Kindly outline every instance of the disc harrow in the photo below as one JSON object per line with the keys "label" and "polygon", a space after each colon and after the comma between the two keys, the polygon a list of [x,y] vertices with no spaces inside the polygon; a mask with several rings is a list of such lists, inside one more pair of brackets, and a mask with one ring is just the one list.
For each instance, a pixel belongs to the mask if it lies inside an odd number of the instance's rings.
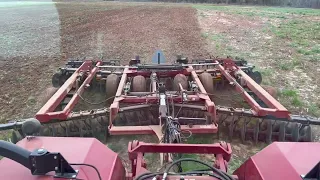
{"label": "disc harrow", "polygon": [[90,136],[99,138],[99,137],[101,133],[107,135],[108,133],[107,125],[108,123],[107,118],[104,116],[99,116],[101,117],[73,120],[69,120],[71,121],[52,123],[48,124],[44,124],[42,130],[41,128],[40,134],[41,136],[68,137],[79,137],[77,136],[83,137]]}
{"label": "disc harrow", "polygon": [[[293,115],[271,95],[273,91],[269,89],[265,89],[261,86],[262,76],[258,71],[254,71],[254,67],[242,59],[220,58],[197,60],[190,61],[186,58],[179,56],[174,63],[166,64],[160,59],[156,61],[161,64],[142,64],[139,58],[133,59],[126,65],[120,65],[120,61],[112,60],[71,60],[52,77],[52,83],[54,87],[50,91],[52,96],[47,99],[44,105],[35,116],[36,120],[40,121],[43,126],[39,135],[50,136],[92,136],[96,137],[114,135],[151,134],[156,134],[161,141],[165,133],[162,128],[169,120],[179,124],[180,131],[186,131],[192,134],[216,134],[223,129],[227,132],[229,139],[239,138],[244,142],[250,140],[255,142],[262,141],[269,143],[273,141],[312,141],[312,134],[310,125],[320,125],[320,119],[307,116]],[[23,128],[23,124],[31,122],[27,121],[16,121],[0,126],[0,130],[14,129],[14,139],[19,139],[33,133],[25,133],[26,129],[30,132],[39,126],[35,123],[31,123],[30,128]],[[158,54],[154,57],[161,58],[164,55]]]}
{"label": "disc harrow", "polygon": [[244,142],[250,140],[256,143],[259,141],[263,141],[269,144],[273,141],[292,141],[297,142],[301,141],[308,142],[313,141],[312,136],[311,125],[305,125],[300,123],[292,122],[281,121],[266,119],[256,118],[241,116],[234,116],[222,115],[219,119],[219,127],[223,127],[227,129],[228,135],[229,140],[231,140],[235,137],[240,137],[241,141]]}

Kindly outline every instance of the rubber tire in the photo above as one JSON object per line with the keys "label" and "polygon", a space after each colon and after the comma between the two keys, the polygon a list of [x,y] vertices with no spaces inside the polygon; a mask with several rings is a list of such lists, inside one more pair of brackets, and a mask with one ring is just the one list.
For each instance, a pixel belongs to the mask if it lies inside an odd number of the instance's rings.
{"label": "rubber tire", "polygon": [[286,138],[286,123],[284,122],[280,122],[279,129],[279,140],[280,142],[284,142],[286,140],[285,136]]}
{"label": "rubber tire", "polygon": [[176,91],[180,91],[179,83],[181,84],[184,90],[187,90],[188,88],[188,84],[187,77],[185,75],[181,74],[177,74],[174,78],[173,83],[173,90]]}
{"label": "rubber tire", "polygon": [[261,122],[257,121],[254,128],[253,135],[253,139],[255,144],[257,144],[259,140],[260,125],[260,123]]}
{"label": "rubber tire", "polygon": [[299,125],[298,123],[294,123],[293,125],[292,123],[292,132],[291,130],[292,140],[294,142],[298,142],[299,140],[299,128],[300,130]]}
{"label": "rubber tire", "polygon": [[106,83],[106,98],[110,98],[114,96],[115,96],[115,95],[117,91],[120,80],[120,78],[115,74],[111,74],[107,76]]}
{"label": "rubber tire", "polygon": [[311,126],[307,126],[303,128],[303,133],[304,131],[303,137],[303,141],[306,142],[313,142],[313,138]]}
{"label": "rubber tire", "polygon": [[242,143],[244,143],[246,139],[246,123],[244,120],[243,123],[240,128],[240,136]]}
{"label": "rubber tire", "polygon": [[210,74],[206,72],[205,72],[201,74],[200,73],[199,78],[200,80],[207,93],[209,94],[209,96],[210,98],[210,94],[213,94],[214,92],[214,87],[213,80],[211,74]]}
{"label": "rubber tire", "polygon": [[232,141],[234,133],[235,127],[234,119],[232,117],[232,119],[229,125],[228,126],[228,137],[229,141]]}
{"label": "rubber tire", "polygon": [[277,98],[277,92],[276,88],[272,87],[273,86],[261,85],[262,88],[269,93],[272,97]]}
{"label": "rubber tire", "polygon": [[266,136],[265,142],[268,144],[270,144],[272,141],[272,131],[273,133],[272,122],[269,120],[267,120],[267,123]]}
{"label": "rubber tire", "polygon": [[146,92],[146,81],[145,77],[144,77],[140,75],[136,76],[135,76],[132,81],[132,91],[135,92]]}
{"label": "rubber tire", "polygon": [[56,72],[52,77],[52,82],[51,80],[53,87],[59,88],[60,87],[66,82],[69,77],[68,75],[67,77],[67,75],[60,72]]}
{"label": "rubber tire", "polygon": [[256,71],[249,73],[249,75],[257,84],[261,84],[262,82],[262,76],[260,72]]}
{"label": "rubber tire", "polygon": [[60,72],[55,73],[52,77],[52,86],[58,88],[63,84],[61,81],[62,73]]}

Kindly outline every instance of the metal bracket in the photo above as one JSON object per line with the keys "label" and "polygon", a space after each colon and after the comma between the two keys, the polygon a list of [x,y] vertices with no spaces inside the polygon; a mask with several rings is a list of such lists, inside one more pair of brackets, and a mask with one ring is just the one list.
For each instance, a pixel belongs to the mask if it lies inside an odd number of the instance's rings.
{"label": "metal bracket", "polygon": [[73,169],[70,165],[60,153],[51,153],[44,149],[37,149],[30,154],[29,158],[29,162],[30,168],[32,175],[44,175],[48,173],[48,172],[55,171],[55,173],[54,177],[67,178],[76,178],[78,171]]}

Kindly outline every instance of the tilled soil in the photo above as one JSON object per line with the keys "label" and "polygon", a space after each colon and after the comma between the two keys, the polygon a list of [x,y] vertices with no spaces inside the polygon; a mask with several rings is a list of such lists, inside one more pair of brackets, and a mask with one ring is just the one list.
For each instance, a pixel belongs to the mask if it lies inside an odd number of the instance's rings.
{"label": "tilled soil", "polygon": [[78,13],[75,16],[70,9],[63,4],[57,4],[61,22],[61,43],[62,41],[61,51],[65,57],[84,56],[96,56],[101,55],[106,58],[115,58],[123,60],[123,64],[127,62],[138,54],[144,61],[149,61],[156,50],[161,49],[169,60],[173,60],[177,54],[182,54],[188,57],[197,57],[207,55],[203,48],[204,46],[197,20],[196,10],[192,8],[184,7],[148,6],[123,7],[119,9],[91,11]]}
{"label": "tilled soil", "polygon": [[[16,118],[26,118],[34,115],[41,106],[40,100],[46,88],[50,87],[51,76],[57,68],[69,58],[80,57],[90,57],[97,58],[102,56],[107,59],[120,59],[124,65],[137,54],[145,62],[151,62],[152,54],[160,48],[165,54],[167,61],[173,61],[176,55],[181,54],[190,58],[207,57],[208,53],[205,49],[205,42],[202,38],[198,24],[196,10],[189,7],[166,6],[135,4],[135,5],[99,2],[95,3],[60,2],[37,5],[16,6],[0,9],[1,21],[7,26],[1,26],[0,30],[2,34],[1,44],[4,48],[0,52],[0,72],[0,120],[3,121]],[[4,15],[10,15],[10,18],[4,18]]]}

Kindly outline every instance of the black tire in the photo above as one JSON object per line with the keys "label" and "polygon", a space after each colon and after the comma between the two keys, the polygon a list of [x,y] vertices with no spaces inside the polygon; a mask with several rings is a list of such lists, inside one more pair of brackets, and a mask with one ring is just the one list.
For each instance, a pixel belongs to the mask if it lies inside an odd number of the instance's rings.
{"label": "black tire", "polygon": [[244,143],[246,139],[246,123],[244,120],[243,123],[240,128],[240,136],[242,143]]}
{"label": "black tire", "polygon": [[135,76],[132,81],[132,91],[135,92],[146,92],[146,81],[145,77],[144,77],[140,75],[136,76]]}
{"label": "black tire", "polygon": [[61,72],[59,72],[55,73],[52,77],[52,83],[53,87],[59,88],[57,87],[59,87],[63,84],[60,79],[62,75]]}
{"label": "black tire", "polygon": [[307,142],[313,142],[313,138],[311,126],[307,126],[303,128],[302,131],[303,135],[302,133],[302,141]]}
{"label": "black tire", "polygon": [[68,78],[69,77],[65,76],[67,75],[60,72],[56,72],[52,77],[52,83],[53,87],[58,88],[60,87],[65,83]]}
{"label": "black tire", "polygon": [[106,98],[111,98],[107,101],[111,103],[113,98],[110,97],[116,96],[115,95],[117,91],[120,80],[120,78],[115,74],[111,74],[107,76],[106,83]]}
{"label": "black tire", "polygon": [[257,121],[254,128],[254,135],[253,140],[254,138],[254,143],[257,144],[259,140],[260,127],[260,123],[261,122]]}
{"label": "black tire", "polygon": [[258,84],[261,84],[262,82],[262,76],[260,72],[256,71],[252,72],[251,71],[248,75]]}
{"label": "black tire", "polygon": [[173,83],[173,89],[174,91],[178,91],[180,90],[179,83],[182,85],[183,89],[187,90],[188,88],[188,84],[187,77],[185,75],[181,74],[177,74],[174,78]]}
{"label": "black tire", "polygon": [[213,80],[211,74],[210,74],[206,72],[205,72],[201,74],[200,73],[199,78],[200,80],[205,89],[209,96],[214,93],[214,87]]}
{"label": "black tire", "polygon": [[286,138],[286,123],[284,122],[280,122],[279,129],[279,141],[283,142],[286,140],[285,136]]}
{"label": "black tire", "polygon": [[266,136],[265,142],[268,144],[270,144],[272,141],[272,133],[273,131],[272,126],[272,122],[269,120],[267,120],[267,123]]}
{"label": "black tire", "polygon": [[298,123],[293,123],[292,126],[292,131],[291,134],[293,143],[294,142],[298,142],[299,140],[299,134],[300,136],[299,132],[300,128]]}
{"label": "black tire", "polygon": [[233,117],[229,125],[228,126],[228,137],[229,141],[232,141],[234,133],[235,128],[235,124],[234,119]]}

